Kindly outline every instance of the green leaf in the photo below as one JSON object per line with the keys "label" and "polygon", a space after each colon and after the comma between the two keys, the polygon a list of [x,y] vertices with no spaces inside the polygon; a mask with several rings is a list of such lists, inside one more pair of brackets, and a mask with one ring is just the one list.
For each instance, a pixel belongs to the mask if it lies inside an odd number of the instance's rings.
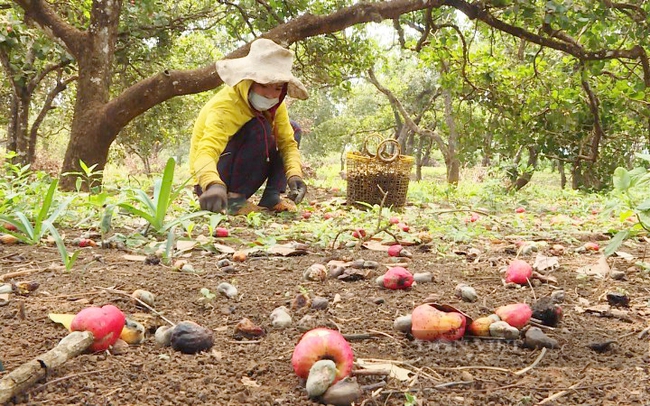
{"label": "green leaf", "polygon": [[626,191],[629,189],[631,182],[631,178],[629,173],[626,169],[621,167],[617,167],[614,172],[613,180],[613,184],[616,189],[620,191]]}
{"label": "green leaf", "polygon": [[630,234],[630,230],[624,230],[619,232],[613,237],[605,248],[603,252],[606,257],[610,256],[620,247],[623,242]]}
{"label": "green leaf", "polygon": [[650,163],[650,154],[635,153],[635,156],[640,159],[644,160],[649,163]]}
{"label": "green leaf", "polygon": [[639,204],[636,208],[638,210],[643,211],[650,210],[650,199],[648,199],[643,202]]}

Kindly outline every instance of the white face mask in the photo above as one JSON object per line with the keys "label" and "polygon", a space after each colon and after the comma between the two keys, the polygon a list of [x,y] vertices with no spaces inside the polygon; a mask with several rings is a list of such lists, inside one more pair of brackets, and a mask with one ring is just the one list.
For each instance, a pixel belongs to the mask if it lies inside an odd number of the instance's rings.
{"label": "white face mask", "polygon": [[279,98],[270,99],[258,94],[252,90],[249,94],[249,101],[253,108],[259,111],[264,111],[268,110],[280,102]]}

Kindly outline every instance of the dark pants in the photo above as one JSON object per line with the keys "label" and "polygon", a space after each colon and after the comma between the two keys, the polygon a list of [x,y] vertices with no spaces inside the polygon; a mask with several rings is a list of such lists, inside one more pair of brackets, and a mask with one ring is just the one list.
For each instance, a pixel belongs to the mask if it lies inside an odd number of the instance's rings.
{"label": "dark pants", "polygon": [[[284,166],[269,122],[263,117],[255,117],[248,122],[230,139],[217,164],[217,168],[220,178],[226,185],[228,192],[242,194],[247,199],[253,195],[266,180],[267,184],[264,194],[271,203],[275,200],[279,200],[279,193],[284,192],[287,184]],[[200,197],[201,192],[200,188],[196,188],[197,193]],[[269,193],[277,196],[268,196]]]}

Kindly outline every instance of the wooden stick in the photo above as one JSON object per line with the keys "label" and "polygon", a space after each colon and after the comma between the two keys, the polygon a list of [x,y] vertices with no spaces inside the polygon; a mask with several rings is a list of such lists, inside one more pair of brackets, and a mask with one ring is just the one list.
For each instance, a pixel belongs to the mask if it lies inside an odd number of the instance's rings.
{"label": "wooden stick", "polygon": [[30,269],[26,270],[7,273],[2,275],[0,275],[0,281],[5,281],[5,280],[30,274],[35,272],[42,271],[42,269]]}
{"label": "wooden stick", "polygon": [[124,291],[119,290],[112,288],[95,287],[101,289],[110,293],[119,294],[127,296],[131,298],[155,314],[163,320],[170,324],[173,328],[176,324],[164,317],[161,313],[157,311],[146,303],[139,299],[130,295],[130,294]]}
{"label": "wooden stick", "polygon": [[51,370],[55,369],[84,351],[93,343],[94,339],[92,333],[75,331],[63,338],[56,347],[41,356],[34,359],[22,365],[4,377],[0,381],[0,404],[4,404],[43,377]]}
{"label": "wooden stick", "polygon": [[584,378],[578,382],[567,389],[560,392],[558,392],[548,397],[536,404],[536,406],[542,405],[555,400],[567,394],[571,391],[577,388],[582,381],[586,378]]}
{"label": "wooden stick", "polygon": [[544,347],[543,347],[541,352],[540,354],[531,365],[516,372],[513,373],[516,375],[521,375],[531,370],[539,363],[546,353],[548,348]]}

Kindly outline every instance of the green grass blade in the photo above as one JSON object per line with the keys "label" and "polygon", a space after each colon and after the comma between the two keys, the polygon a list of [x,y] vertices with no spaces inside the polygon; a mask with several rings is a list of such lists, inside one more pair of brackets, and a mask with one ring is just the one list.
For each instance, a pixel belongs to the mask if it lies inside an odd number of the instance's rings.
{"label": "green grass blade", "polygon": [[197,212],[189,213],[182,216],[165,224],[164,225],[160,232],[164,232],[177,225],[187,220],[197,217],[215,214],[209,211],[202,210]]}
{"label": "green grass blade", "polygon": [[156,212],[156,207],[154,201],[142,190],[139,189],[135,191],[137,200],[138,200],[145,205],[147,210],[151,215],[152,216],[154,216]]}
{"label": "green grass blade", "polygon": [[166,164],[161,182],[158,190],[154,192],[154,203],[156,206],[156,219],[159,224],[163,224],[166,214],[171,202],[170,198],[172,190],[175,165],[175,161],[173,158],[169,158]]}
{"label": "green grass blade", "polygon": [[35,220],[35,225],[40,228],[42,223],[46,218],[52,204],[54,195],[58,184],[58,179],[54,179],[51,183],[40,210]]}
{"label": "green grass blade", "polygon": [[51,222],[53,225],[56,221],[56,220],[64,210],[66,210],[68,206],[76,197],[77,196],[71,196],[65,199],[52,213],[47,219],[47,221]]}
{"label": "green grass blade", "polygon": [[129,213],[135,216],[141,217],[142,218],[151,224],[154,225],[155,219],[152,215],[128,203],[118,203],[117,206],[123,209]]}
{"label": "green grass blade", "polygon": [[38,240],[35,240],[35,232],[34,228],[29,220],[25,215],[25,214],[21,212],[17,212],[16,215],[21,222],[23,226],[23,228],[22,229],[32,242],[32,244],[37,243],[38,243]]}

